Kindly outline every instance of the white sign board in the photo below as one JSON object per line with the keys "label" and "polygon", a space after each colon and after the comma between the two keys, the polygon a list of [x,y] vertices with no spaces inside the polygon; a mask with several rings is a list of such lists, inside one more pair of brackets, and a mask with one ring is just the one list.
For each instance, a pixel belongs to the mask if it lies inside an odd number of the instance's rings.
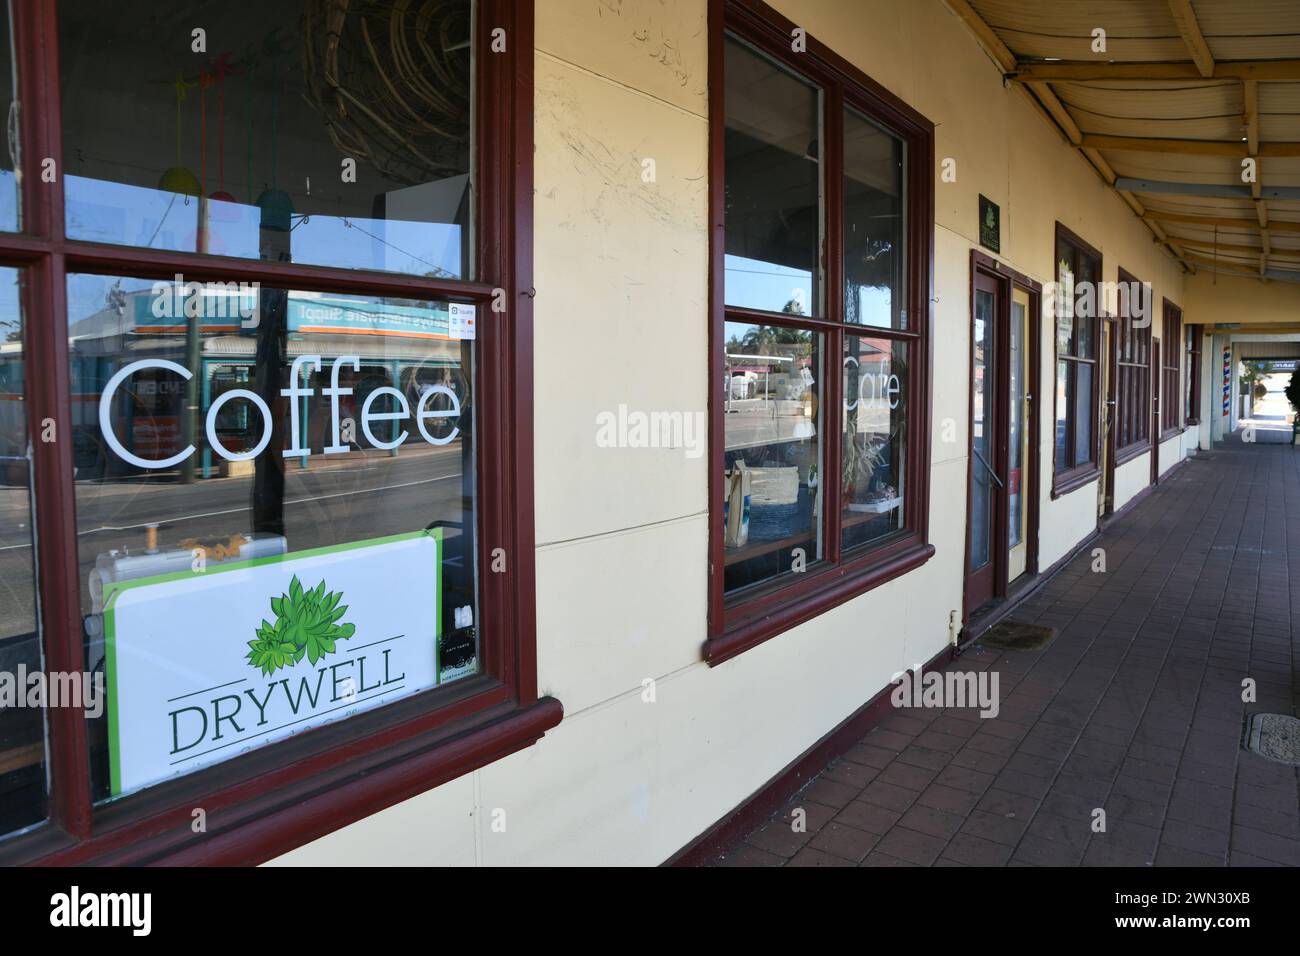
{"label": "white sign board", "polygon": [[430,688],[438,684],[442,532],[436,529],[224,565],[201,572],[183,572],[109,585],[105,615],[111,791],[118,796],[227,759],[272,742]]}

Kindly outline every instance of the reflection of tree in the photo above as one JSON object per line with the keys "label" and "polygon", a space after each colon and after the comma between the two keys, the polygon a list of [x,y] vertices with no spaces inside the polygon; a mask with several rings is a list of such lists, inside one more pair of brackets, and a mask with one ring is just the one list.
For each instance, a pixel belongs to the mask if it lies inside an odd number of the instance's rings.
{"label": "reflection of tree", "polygon": [[773,350],[778,346],[800,346],[793,353],[788,348],[779,350],[784,354],[806,355],[811,353],[811,343],[809,334],[801,330],[776,326],[757,325],[749,328],[743,337],[738,338],[733,335],[728,342],[728,350],[743,351],[758,353]]}

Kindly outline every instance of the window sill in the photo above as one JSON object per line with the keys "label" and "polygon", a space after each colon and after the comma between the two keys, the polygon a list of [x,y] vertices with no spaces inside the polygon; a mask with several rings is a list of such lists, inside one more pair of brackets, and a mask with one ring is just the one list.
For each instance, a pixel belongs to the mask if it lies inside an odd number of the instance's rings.
{"label": "window sill", "polygon": [[1150,444],[1149,440],[1143,440],[1116,451],[1115,456],[1115,462],[1117,468],[1133,460],[1150,451]]}
{"label": "window sill", "polygon": [[1100,476],[1100,470],[1095,463],[1090,463],[1085,467],[1053,476],[1053,484],[1050,497],[1054,500],[1093,482]]}
{"label": "window sill", "polygon": [[721,663],[786,631],[923,565],[936,553],[934,547],[914,536],[886,555],[865,555],[855,563],[825,569],[801,584],[788,600],[775,607],[765,605],[763,609],[746,614],[743,606],[732,612],[737,617],[727,621],[724,633],[705,641],[704,658],[710,666]]}
{"label": "window sill", "polygon": [[1184,421],[1185,426],[1196,426],[1200,424],[1199,418],[1189,418]]}
{"label": "window sill", "polygon": [[1175,428],[1162,431],[1159,439],[1161,443],[1180,435],[1184,432],[1185,428],[1180,426]]}
{"label": "window sill", "polygon": [[[388,743],[383,732],[351,742],[345,759],[330,767],[277,784],[275,777],[315,769],[313,761],[330,757],[331,751],[212,792],[185,792],[185,783],[140,792],[134,812],[123,802],[102,807],[97,813],[97,834],[79,842],[49,826],[0,845],[0,863],[52,865],[190,865],[243,866],[259,864],[533,744],[563,719],[563,705],[551,697],[522,707],[510,700]],[[194,808],[204,808],[211,830],[197,837],[191,830]],[[159,799],[168,801],[165,809],[157,806]]]}

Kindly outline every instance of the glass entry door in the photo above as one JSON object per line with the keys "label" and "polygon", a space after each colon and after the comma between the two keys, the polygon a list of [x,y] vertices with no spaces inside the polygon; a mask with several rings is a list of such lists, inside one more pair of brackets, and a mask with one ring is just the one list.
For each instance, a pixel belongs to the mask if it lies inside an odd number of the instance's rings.
{"label": "glass entry door", "polygon": [[1011,583],[1037,573],[1037,489],[1036,460],[1042,444],[1034,438],[1041,431],[1034,396],[1040,342],[1037,324],[1039,292],[1027,278],[1010,275],[999,263],[974,252],[971,312],[970,409],[966,572],[963,611],[965,622],[1007,597]]}
{"label": "glass entry door", "polygon": [[1001,296],[1000,284],[992,277],[976,272],[972,321],[970,466],[967,575],[965,602],[968,613],[992,600],[1004,550],[998,543],[1006,540],[999,535],[1006,502],[1006,483],[998,463],[1002,446],[997,397],[1001,394],[998,357]]}

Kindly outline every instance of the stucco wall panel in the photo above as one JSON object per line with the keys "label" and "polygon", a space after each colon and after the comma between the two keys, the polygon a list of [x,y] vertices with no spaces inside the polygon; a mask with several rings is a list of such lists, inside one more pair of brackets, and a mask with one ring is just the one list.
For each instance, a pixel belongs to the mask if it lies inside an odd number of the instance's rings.
{"label": "stucco wall panel", "polygon": [[[627,406],[629,412],[681,412],[697,423],[706,406],[706,327],[707,237],[705,228],[707,128],[704,119],[539,54],[536,85],[536,265],[535,336],[536,532],[539,543],[553,543],[703,512],[707,466],[703,434],[694,459],[681,448],[609,448],[596,445],[598,415]],[[643,181],[644,159],[655,160],[655,181]]]}
{"label": "stucco wall panel", "polygon": [[615,694],[639,688],[644,679],[661,678],[674,670],[700,662],[700,649],[706,639],[707,519],[699,516],[539,549],[537,557],[539,684],[543,692],[562,700],[569,714],[585,710]]}

